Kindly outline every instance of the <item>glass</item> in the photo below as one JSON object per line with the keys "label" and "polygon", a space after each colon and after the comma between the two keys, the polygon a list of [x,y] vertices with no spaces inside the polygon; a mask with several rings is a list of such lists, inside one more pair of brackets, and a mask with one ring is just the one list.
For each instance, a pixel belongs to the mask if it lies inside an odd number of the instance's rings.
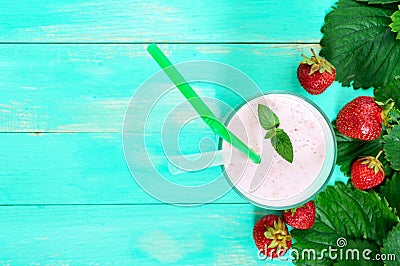
{"label": "glass", "polygon": [[[310,100],[302,96],[290,92],[274,91],[258,96],[237,107],[233,113],[228,116],[225,125],[258,152],[262,152],[262,160],[260,166],[249,162],[244,156],[240,157],[230,145],[219,140],[219,149],[231,149],[231,158],[230,162],[222,166],[223,173],[236,192],[252,204],[266,209],[277,210],[289,209],[302,204],[310,200],[324,189],[331,176],[335,166],[337,149],[334,132],[329,120],[322,110]],[[274,151],[269,140],[263,140],[265,132],[258,123],[257,106],[260,102],[267,105],[276,112],[281,122],[281,127],[286,131],[285,127],[293,131],[287,132],[293,141],[294,153],[294,164],[283,163],[278,154],[274,154],[273,159],[270,153]],[[264,175],[262,185],[254,191],[250,191],[249,183],[253,177],[268,168]],[[260,147],[256,147],[258,143],[265,143]],[[257,167],[264,167],[264,169],[257,171]]]}

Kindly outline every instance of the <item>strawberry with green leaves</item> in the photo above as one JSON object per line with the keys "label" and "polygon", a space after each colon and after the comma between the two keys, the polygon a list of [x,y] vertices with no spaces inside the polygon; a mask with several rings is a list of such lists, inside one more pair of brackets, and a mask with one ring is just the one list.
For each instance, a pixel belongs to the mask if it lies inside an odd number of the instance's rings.
{"label": "strawberry with green leaves", "polygon": [[260,253],[272,258],[276,258],[285,254],[287,250],[289,250],[292,244],[292,238],[288,231],[287,227],[280,217],[276,215],[266,215],[257,221],[253,229],[253,237],[256,245]]}
{"label": "strawberry with green leaves", "polygon": [[384,181],[385,177],[385,173],[383,167],[381,163],[378,159],[380,155],[384,152],[381,150],[376,157],[368,156],[359,159],[353,162],[351,166],[351,180],[354,186],[355,187],[361,190],[366,190],[376,186],[380,184]]}
{"label": "strawberry with green leaves", "polygon": [[294,228],[299,229],[309,229],[313,227],[315,221],[316,213],[316,209],[313,201],[310,201],[301,206],[283,211],[282,214],[283,219],[286,223]]}
{"label": "strawberry with green leaves", "polygon": [[299,82],[304,89],[309,93],[315,95],[320,94],[326,90],[333,82],[336,76],[336,71],[332,64],[323,58],[317,56],[314,50],[312,48],[311,50],[314,56],[310,58],[303,55],[304,60],[300,62],[297,71],[297,77]]}
{"label": "strawberry with green leaves", "polygon": [[369,96],[360,96],[347,103],[339,112],[336,121],[336,126],[339,132],[344,135],[355,139],[364,140],[374,140],[378,138],[382,131],[382,123],[386,121],[388,112],[389,112],[395,103],[391,100],[387,101],[386,103],[376,102],[374,98]]}

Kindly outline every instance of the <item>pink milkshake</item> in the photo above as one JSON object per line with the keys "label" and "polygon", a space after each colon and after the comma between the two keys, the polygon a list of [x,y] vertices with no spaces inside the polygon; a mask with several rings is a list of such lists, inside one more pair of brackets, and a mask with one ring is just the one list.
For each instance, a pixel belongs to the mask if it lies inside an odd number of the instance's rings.
{"label": "pink milkshake", "polygon": [[[327,182],[334,168],[336,156],[336,144],[333,131],[328,120],[321,110],[308,100],[302,97],[282,92],[276,92],[257,97],[239,108],[227,123],[227,127],[235,134],[257,152],[261,154],[262,160],[260,164],[254,164],[244,155],[226,142],[222,142],[222,149],[226,152],[231,154],[230,159],[223,167],[228,180],[243,197],[254,204],[269,209],[287,209],[303,203],[309,200],[319,192]],[[280,126],[289,136],[293,146],[294,158],[292,163],[288,162],[277,153],[272,146],[270,139],[264,139],[266,132],[259,123],[257,110],[259,103],[268,106],[278,117],[280,121]]]}

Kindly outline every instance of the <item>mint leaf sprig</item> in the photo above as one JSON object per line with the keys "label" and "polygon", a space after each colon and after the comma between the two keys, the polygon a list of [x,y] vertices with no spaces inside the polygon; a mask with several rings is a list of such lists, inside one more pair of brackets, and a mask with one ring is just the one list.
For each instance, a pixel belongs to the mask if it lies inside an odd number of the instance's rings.
{"label": "mint leaf sprig", "polygon": [[259,103],[258,108],[258,113],[260,125],[267,131],[264,139],[271,139],[271,143],[274,148],[281,157],[287,161],[291,163],[293,162],[293,158],[294,156],[293,151],[293,147],[289,136],[283,129],[279,128],[280,123],[279,119],[275,113],[268,107]]}

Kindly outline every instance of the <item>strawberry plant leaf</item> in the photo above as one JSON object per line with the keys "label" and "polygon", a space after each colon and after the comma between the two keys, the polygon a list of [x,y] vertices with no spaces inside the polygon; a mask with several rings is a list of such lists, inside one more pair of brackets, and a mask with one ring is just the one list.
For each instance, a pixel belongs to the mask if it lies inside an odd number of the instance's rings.
{"label": "strawberry plant leaf", "polygon": [[380,187],[380,192],[383,197],[385,197],[389,204],[392,208],[396,209],[397,213],[399,213],[400,211],[400,172],[395,172],[391,178],[386,178],[385,184],[384,185]]}
{"label": "strawberry plant leaf", "polygon": [[[368,156],[376,156],[383,147],[383,142],[381,137],[376,140],[370,141],[363,141],[351,138],[340,134],[333,123],[337,144],[337,159],[336,163],[340,168],[344,175],[350,177],[351,167],[352,162],[357,159],[361,157]],[[389,167],[389,163],[381,156],[379,159],[383,165],[386,174],[390,174],[392,170]]]}
{"label": "strawberry plant leaf", "polygon": [[380,87],[375,89],[374,91],[374,95],[376,100],[381,102],[385,102],[386,100],[390,99],[394,100],[395,104],[395,105],[399,110],[400,108],[400,79],[393,79],[385,86]]}
{"label": "strawberry plant leaf", "polygon": [[388,115],[389,119],[387,122],[392,125],[397,124],[399,124],[400,120],[400,79],[393,79],[390,83],[385,86],[380,87],[374,89],[374,94],[375,100],[383,103],[390,99],[392,99],[395,103],[394,107],[389,111]]}
{"label": "strawberry plant leaf", "polygon": [[261,125],[265,130],[269,130],[275,127],[279,126],[279,120],[275,113],[268,107],[264,105],[260,104],[258,106],[258,113],[259,121]]}
{"label": "strawberry plant leaf", "polygon": [[352,84],[354,88],[362,88],[379,87],[388,84],[389,81],[400,75],[400,40],[396,40],[396,33],[392,32],[388,25],[392,22],[390,16],[395,12],[390,6],[376,5],[366,5],[365,3],[352,0],[341,0],[337,3],[337,7],[327,14],[325,18],[325,23],[321,30],[323,34],[321,41],[322,50],[321,55],[331,62],[336,67],[337,73],[336,79],[345,86]]}
{"label": "strawberry plant leaf", "polygon": [[[326,251],[330,247],[339,249],[338,238],[345,238],[350,246],[354,246],[357,243],[362,243],[362,247],[373,250],[382,245],[383,241],[393,226],[399,222],[399,219],[388,205],[387,201],[383,199],[373,190],[367,192],[356,189],[350,185],[346,185],[340,182],[336,182],[334,186],[329,186],[321,193],[316,197],[315,203],[317,212],[316,221],[313,227],[308,230],[302,230],[294,229],[290,231],[296,241],[293,245],[293,254],[297,255],[295,263],[301,265],[330,265],[338,261],[338,258],[332,260],[328,255]],[[303,251],[311,249],[315,251],[318,260],[314,260],[301,255]]]}
{"label": "strawberry plant leaf", "polygon": [[390,266],[396,266],[400,265],[400,224],[397,224],[388,234],[387,238],[384,242],[383,244],[383,248],[381,248],[381,253],[386,255],[386,257],[390,254],[394,254],[394,259],[389,260],[388,258],[385,262],[385,265]]}
{"label": "strawberry plant leaf", "polygon": [[383,137],[384,143],[383,147],[385,154],[385,158],[389,161],[391,168],[395,170],[400,171],[400,125],[395,125],[391,128],[387,128],[387,133],[388,134]]}
{"label": "strawberry plant leaf", "polygon": [[368,4],[386,4],[398,2],[400,0],[358,0],[356,1],[363,2],[368,2]]}
{"label": "strawberry plant leaf", "polygon": [[317,209],[319,219],[326,224],[331,226],[335,232],[349,239],[357,239],[361,238],[375,242],[380,246],[387,233],[399,219],[388,205],[387,201],[383,199],[373,190],[367,192],[356,189],[354,187],[338,182],[333,186],[329,187],[317,197],[318,205]]}
{"label": "strawberry plant leaf", "polygon": [[388,120],[387,122],[391,125],[399,124],[400,120],[400,110],[395,107],[394,107],[389,111],[388,116]]}
{"label": "strawberry plant leaf", "polygon": [[287,161],[291,163],[293,162],[293,149],[291,141],[289,137],[286,132],[279,128],[277,128],[276,131],[275,135],[271,138],[271,143],[272,145],[279,155]]}
{"label": "strawberry plant leaf", "polygon": [[[340,254],[338,254],[338,262],[333,265],[337,266],[367,266],[384,265],[383,261],[376,261],[371,259],[375,259],[376,254],[380,253],[379,247],[373,242],[360,239],[354,240],[348,240],[346,245],[343,249],[343,254],[340,258]],[[372,260],[365,260],[363,257],[363,252],[368,249],[372,252],[364,255]]]}
{"label": "strawberry plant leaf", "polygon": [[[397,33],[397,39],[400,39],[400,11],[396,11],[391,17],[392,21],[393,21],[389,26],[391,27],[392,31]],[[400,9],[400,6],[399,7]]]}
{"label": "strawberry plant leaf", "polygon": [[[307,230],[303,230],[293,229],[290,233],[296,240],[291,248],[293,249],[292,256],[295,260],[293,262],[297,265],[332,265],[333,261],[327,256],[323,256],[323,249],[329,249],[330,246],[334,248],[337,247],[336,242],[341,236],[335,232],[332,228],[321,221],[317,218],[312,228]],[[308,257],[308,251],[310,251],[310,257]],[[315,256],[313,253],[315,250]]]}

